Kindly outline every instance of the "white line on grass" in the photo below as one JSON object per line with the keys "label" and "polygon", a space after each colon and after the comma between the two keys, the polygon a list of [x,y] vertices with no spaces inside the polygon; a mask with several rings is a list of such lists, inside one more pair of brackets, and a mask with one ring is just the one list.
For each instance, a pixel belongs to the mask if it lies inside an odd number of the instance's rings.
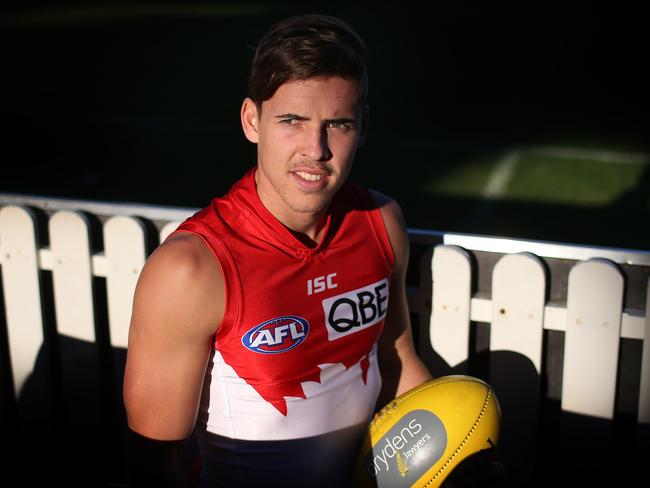
{"label": "white line on grass", "polygon": [[500,197],[504,193],[516,167],[520,160],[520,151],[509,151],[492,172],[485,186],[482,191],[482,196],[486,198],[491,198]]}

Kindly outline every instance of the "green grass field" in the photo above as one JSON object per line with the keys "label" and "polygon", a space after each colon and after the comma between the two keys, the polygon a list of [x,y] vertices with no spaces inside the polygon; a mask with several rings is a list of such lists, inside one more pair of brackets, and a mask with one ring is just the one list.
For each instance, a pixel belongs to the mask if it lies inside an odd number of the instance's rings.
{"label": "green grass field", "polygon": [[[441,177],[435,177],[421,182],[421,191],[431,194],[528,202],[541,202],[592,207],[606,207],[641,189],[644,176],[649,170],[650,155],[639,153],[627,153],[604,150],[571,148],[525,148],[517,150],[511,150],[499,158],[492,156],[476,157]],[[638,210],[650,211],[650,192],[645,188],[646,194],[639,199],[641,206]]]}

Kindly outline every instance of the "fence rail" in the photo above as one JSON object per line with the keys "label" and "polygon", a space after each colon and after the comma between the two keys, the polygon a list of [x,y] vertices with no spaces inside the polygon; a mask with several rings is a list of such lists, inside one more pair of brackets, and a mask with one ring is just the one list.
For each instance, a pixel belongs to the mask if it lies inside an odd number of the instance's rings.
{"label": "fence rail", "polygon": [[[504,361],[497,361],[499,351],[518,356],[535,373],[525,381],[533,402],[527,419],[538,417],[541,403],[548,398],[559,401],[561,411],[614,421],[621,412],[633,416],[638,424],[650,424],[650,252],[410,229],[412,251],[408,277],[409,301],[419,353],[435,375],[453,371],[475,373],[500,386],[497,392],[505,400],[513,371],[502,372]],[[84,409],[96,410],[95,418],[85,420],[87,427],[101,422],[105,437],[118,438],[113,444],[104,441],[104,455],[120,444],[120,433],[107,432],[106,424],[123,428],[124,419],[121,404],[121,385],[133,292],[140,271],[149,253],[194,209],[49,198],[25,195],[0,194],[0,257],[2,294],[0,320],[0,356],[3,430],[16,434],[35,411],[42,415],[44,397],[55,422],[62,421],[69,430],[80,422],[78,441],[83,435]],[[482,351],[491,354],[486,368],[477,368]],[[114,469],[104,466],[105,479],[115,475]],[[33,382],[44,377],[36,394]],[[90,460],[88,470],[97,470],[97,463]]]}

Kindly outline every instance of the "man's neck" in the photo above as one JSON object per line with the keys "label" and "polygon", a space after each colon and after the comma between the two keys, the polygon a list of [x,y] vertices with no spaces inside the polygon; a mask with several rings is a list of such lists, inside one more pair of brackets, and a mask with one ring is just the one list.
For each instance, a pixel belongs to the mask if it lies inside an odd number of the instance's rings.
{"label": "man's neck", "polygon": [[287,223],[281,221],[292,233],[292,234],[304,244],[310,247],[318,245],[323,239],[325,232],[327,220],[327,213],[325,212],[316,221],[304,222],[303,225],[287,225]]}

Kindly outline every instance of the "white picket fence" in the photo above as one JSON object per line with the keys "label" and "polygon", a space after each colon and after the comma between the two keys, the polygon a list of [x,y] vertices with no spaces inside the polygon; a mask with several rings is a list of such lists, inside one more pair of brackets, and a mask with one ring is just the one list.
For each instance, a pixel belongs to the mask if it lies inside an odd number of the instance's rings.
{"label": "white picket fence", "polygon": [[[490,323],[490,350],[514,351],[527,357],[540,374],[543,368],[542,343],[545,330],[565,331],[561,402],[562,410],[603,418],[614,418],[620,338],[643,341],[637,419],[641,423],[650,423],[650,289],[647,278],[650,274],[650,252],[601,248],[457,234],[411,230],[412,241],[427,242],[434,249],[431,261],[432,288],[429,334],[432,347],[451,367],[468,359],[470,328]],[[152,246],[164,239],[193,209],[90,202],[0,194],[0,260],[6,333],[9,359],[14,394],[18,397],[33,368],[44,339],[44,320],[42,271],[51,272],[56,330],[61,335],[92,343],[95,339],[97,311],[94,301],[93,278],[106,279],[106,299],[111,345],[116,348],[126,348],[133,292],[139,273]],[[474,292],[472,254],[479,251],[502,254],[491,272],[491,297]],[[548,277],[545,261],[548,257],[572,261],[564,300],[548,301]],[[644,269],[646,279],[635,292],[645,295],[645,307],[630,308],[625,306],[624,298],[630,285],[622,268],[639,267]],[[99,240],[93,238],[93,222],[99,222]],[[419,304],[416,289],[409,303]]]}
{"label": "white picket fence", "polygon": [[[643,340],[637,421],[650,424],[650,313],[650,252],[628,251],[450,234],[445,236],[445,243],[435,247],[432,262],[432,312],[430,318],[429,337],[433,348],[451,367],[469,358],[469,336],[472,323],[490,323],[489,350],[514,351],[529,359],[541,377],[542,373],[542,347],[544,330],[564,331],[564,359],[562,369],[561,410],[610,420],[614,417],[619,366],[619,348],[621,338]],[[492,269],[490,298],[473,293],[471,252],[486,251],[503,253]],[[574,260],[568,273],[565,302],[549,302],[547,295],[549,277],[544,262],[545,258]],[[626,280],[621,266],[645,266],[645,309],[624,308]]]}

